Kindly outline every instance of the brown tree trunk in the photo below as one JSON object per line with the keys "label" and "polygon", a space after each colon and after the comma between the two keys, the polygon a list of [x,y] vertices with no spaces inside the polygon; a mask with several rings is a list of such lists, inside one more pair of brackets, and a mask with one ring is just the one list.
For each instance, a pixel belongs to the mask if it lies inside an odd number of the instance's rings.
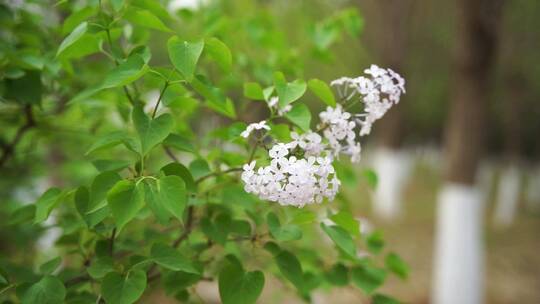
{"label": "brown tree trunk", "polygon": [[476,172],[482,152],[486,127],[486,111],[489,95],[491,90],[490,85],[496,50],[498,26],[502,3],[500,0],[457,0],[457,21],[456,46],[454,62],[454,87],[448,122],[446,128],[445,148],[447,162],[446,175],[446,181],[469,185],[474,184]]}
{"label": "brown tree trunk", "polygon": [[[378,0],[375,4],[377,20],[373,24],[374,44],[376,48],[375,57],[382,67],[390,68],[403,75],[404,61],[406,57],[409,27],[408,26],[412,9],[413,0]],[[381,146],[392,149],[398,149],[402,144],[404,131],[404,127],[403,101],[390,110],[377,124],[377,138]]]}

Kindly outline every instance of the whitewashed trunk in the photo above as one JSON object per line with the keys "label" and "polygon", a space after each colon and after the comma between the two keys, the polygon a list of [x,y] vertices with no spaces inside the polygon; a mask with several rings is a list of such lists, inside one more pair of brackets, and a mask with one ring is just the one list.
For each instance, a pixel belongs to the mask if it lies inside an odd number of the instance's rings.
{"label": "whitewashed trunk", "polygon": [[375,215],[381,218],[390,220],[399,217],[402,211],[402,195],[405,183],[410,170],[410,159],[404,151],[391,150],[385,148],[381,148],[376,150],[373,160],[373,166],[378,178],[378,184],[374,194],[374,201],[373,208]]}
{"label": "whitewashed trunk", "polygon": [[503,227],[511,225],[514,220],[518,205],[520,188],[520,172],[514,165],[506,168],[502,171],[498,186],[494,219],[495,224]]}
{"label": "whitewashed trunk", "polygon": [[432,304],[476,304],[483,303],[484,297],[483,291],[484,275],[482,234],[484,205],[480,191],[477,187],[448,183],[439,192],[438,203],[435,248]]}

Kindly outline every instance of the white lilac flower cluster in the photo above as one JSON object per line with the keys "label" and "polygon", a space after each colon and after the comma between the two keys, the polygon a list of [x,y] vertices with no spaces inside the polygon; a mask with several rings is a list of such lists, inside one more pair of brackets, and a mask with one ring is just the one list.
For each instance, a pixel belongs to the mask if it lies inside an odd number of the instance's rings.
{"label": "white lilac flower cluster", "polygon": [[372,124],[379,119],[390,109],[392,105],[398,103],[402,93],[405,93],[405,80],[398,74],[390,69],[383,69],[371,64],[370,68],[363,72],[371,77],[360,76],[355,78],[342,77],[331,82],[331,86],[335,87],[340,97],[346,102],[358,97],[364,104],[364,113],[355,114],[356,121],[361,127],[359,134],[361,136],[368,135],[371,131]]}
{"label": "white lilac flower cluster", "polygon": [[287,144],[281,143],[276,144],[270,149],[269,154],[271,160],[268,166],[260,167],[255,171],[255,160],[248,164],[244,165],[241,178],[245,184],[244,188],[246,192],[255,194],[262,199],[277,202],[281,205],[285,206],[290,205],[298,207],[302,207],[307,204],[321,203],[325,197],[329,200],[333,200],[338,191],[340,183],[336,175],[332,162],[333,160],[331,156],[309,156],[306,158],[298,158],[290,153],[300,144],[295,141]]}
{"label": "white lilac flower cluster", "polygon": [[[340,182],[337,177],[332,162],[341,154],[349,155],[352,162],[359,162],[361,147],[358,139],[370,133],[372,124],[386,113],[392,105],[398,103],[401,95],[405,92],[405,80],[391,69],[382,69],[373,65],[364,71],[369,77],[349,78],[345,77],[332,81],[331,85],[336,89],[343,105],[353,104],[359,101],[364,104],[364,113],[352,114],[346,111],[341,104],[328,108],[319,114],[320,120],[318,132],[309,131],[303,134],[291,133],[292,142],[286,143],[277,143],[268,152],[271,165],[255,168],[257,162],[253,161],[243,167],[242,179],[245,184],[245,191],[257,195],[262,199],[277,202],[282,205],[290,205],[301,207],[306,204],[319,203],[325,198],[333,200],[339,188]],[[264,120],[248,126],[241,136],[248,138],[253,130],[271,130]],[[277,97],[273,97],[268,100],[268,106],[280,116],[290,110],[290,105],[282,109],[278,107],[279,101]]]}

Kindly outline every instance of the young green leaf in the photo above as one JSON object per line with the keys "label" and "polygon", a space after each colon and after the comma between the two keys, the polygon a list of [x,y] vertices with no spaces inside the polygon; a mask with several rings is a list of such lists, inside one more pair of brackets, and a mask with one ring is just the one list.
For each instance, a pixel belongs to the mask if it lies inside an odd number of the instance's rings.
{"label": "young green leaf", "polygon": [[324,82],[318,79],[312,79],[308,81],[308,86],[313,93],[329,106],[334,107],[336,106],[336,103],[334,95],[332,91],[328,85]]}
{"label": "young green leaf", "polygon": [[134,24],[148,28],[157,30],[165,32],[172,32],[172,30],[168,27],[156,16],[151,12],[147,10],[139,9],[131,7],[126,12],[124,16],[126,20],[127,20]]}
{"label": "young green leaf", "polygon": [[77,26],[62,42],[60,45],[56,54],[57,57],[61,55],[63,51],[67,49],[67,48],[75,43],[87,32],[88,28],[88,24],[87,22],[83,22]]}
{"label": "young green leaf", "polygon": [[148,67],[145,62],[143,58],[138,54],[134,54],[125,61],[121,63],[116,67],[107,73],[103,82],[99,87],[101,89],[111,88],[116,87],[123,86],[131,83],[143,76],[148,70]]}
{"label": "young green leaf", "polygon": [[372,304],[400,304],[401,302],[391,297],[381,294],[375,294],[372,298]]}
{"label": "young green leaf", "polygon": [[163,114],[153,120],[144,113],[142,107],[135,107],[132,114],[133,121],[138,134],[141,146],[140,154],[145,155],[155,146],[162,142],[170,133],[174,125],[174,121],[171,115],[167,113]]}
{"label": "young green leaf", "polygon": [[197,191],[197,187],[195,183],[194,179],[191,173],[188,168],[183,165],[179,163],[174,162],[167,165],[161,168],[161,170],[165,175],[170,176],[168,175],[173,175],[181,177],[184,181],[186,185],[187,190],[191,192],[195,192]]}
{"label": "young green leaf", "polygon": [[194,274],[200,274],[199,270],[195,268],[191,261],[175,249],[167,245],[159,243],[157,243],[152,246],[151,251],[151,258],[154,262],[163,267],[175,271],[181,271]]}
{"label": "young green leaf", "polygon": [[127,180],[121,180],[107,193],[107,201],[113,215],[118,231],[118,232],[129,222],[133,219],[144,205],[144,195],[142,185],[136,185],[135,182]]}
{"label": "young green leaf", "polygon": [[360,236],[360,231],[359,222],[354,218],[350,212],[345,211],[341,211],[329,217],[335,223],[344,229],[352,235],[357,237]]}
{"label": "young green leaf", "polygon": [[290,111],[285,114],[285,117],[305,131],[307,131],[310,129],[311,115],[311,114],[308,107],[304,104],[302,103],[298,103],[300,104],[295,104]]}
{"label": "young green leaf", "polygon": [[30,286],[24,293],[21,298],[21,304],[52,304],[63,303],[66,296],[66,289],[64,285],[57,277],[48,275],[45,276],[39,281]]}
{"label": "young green leaf", "polygon": [[367,247],[369,251],[375,254],[378,254],[384,247],[385,243],[381,232],[379,231],[375,231],[371,233],[371,234],[367,236],[366,241]]}
{"label": "young green leaf", "polygon": [[32,105],[36,104],[40,104],[42,96],[43,90],[43,85],[41,81],[41,72],[33,70],[24,70],[24,76],[14,79],[5,79],[4,83],[5,87],[5,99],[14,101],[20,104],[28,104]]}
{"label": "young green leaf", "polygon": [[329,271],[325,273],[325,277],[327,281],[334,285],[339,286],[346,286],[349,282],[349,271],[346,266],[340,263],[338,263],[333,266]]}
{"label": "young green leaf", "polygon": [[76,208],[79,214],[83,219],[88,227],[91,228],[93,227],[105,219],[109,214],[109,208],[106,206],[93,212],[88,212],[90,204],[90,193],[87,187],[81,185],[75,192],[74,200]]}
{"label": "young green leaf", "polygon": [[360,266],[352,269],[352,280],[354,284],[365,292],[369,294],[375,290],[382,285],[386,277],[386,272],[382,269],[377,268],[370,266]]}
{"label": "young green leaf", "polygon": [[245,272],[237,258],[236,261],[228,261],[226,266],[220,271],[218,280],[220,297],[223,304],[247,304],[256,303],[262,291],[265,281],[264,275],[261,271]]}
{"label": "young green leaf", "polygon": [[204,47],[204,41],[193,42],[181,41],[176,35],[168,40],[167,46],[170,60],[178,71],[183,75],[186,80],[190,81],[193,77],[197,63],[202,52]]}
{"label": "young green leaf", "polygon": [[337,246],[344,252],[352,258],[356,258],[356,246],[352,238],[348,232],[342,228],[338,226],[328,226],[321,222],[321,227]]}
{"label": "young green leaf", "polygon": [[57,257],[53,259],[48,261],[41,265],[39,269],[41,274],[46,275],[52,274],[60,265],[62,261],[61,257]]}
{"label": "young green leaf", "polygon": [[243,86],[243,93],[245,97],[255,100],[265,100],[263,90],[259,84],[255,82],[245,82]]}
{"label": "young green leaf", "polygon": [[106,275],[111,272],[114,271],[114,263],[111,257],[105,256],[96,259],[92,262],[90,266],[86,268],[87,271],[90,276],[94,279],[102,279]]}
{"label": "young green leaf", "polygon": [[103,149],[110,148],[122,143],[128,136],[126,132],[122,131],[116,131],[104,135],[95,140],[88,150],[87,150],[85,154],[87,155],[98,150]]}
{"label": "young green leaf", "polygon": [[274,75],[274,83],[279,99],[279,103],[280,109],[302,97],[306,90],[306,85],[305,81],[301,80],[296,80],[292,82],[287,82],[284,76],[281,72],[276,72]]}
{"label": "young green leaf", "polygon": [[280,222],[277,216],[271,211],[267,216],[267,221],[269,229],[271,234],[276,240],[281,241],[286,241],[297,240],[302,238],[302,232],[298,226],[294,225],[287,225],[281,226]]}
{"label": "young green leaf", "polygon": [[57,188],[50,188],[44,193],[39,197],[35,204],[36,206],[36,211],[34,221],[34,223],[40,223],[46,220],[52,210],[60,200],[62,197],[62,191]]}
{"label": "young green leaf", "polygon": [[232,55],[230,49],[223,42],[216,38],[213,37],[205,40],[205,50],[210,56],[214,60],[215,60],[223,71],[228,72],[231,70],[232,64]]}
{"label": "young green leaf", "polygon": [[394,253],[390,253],[386,256],[385,260],[385,264],[387,268],[395,274],[402,279],[406,279],[408,275],[409,269],[408,265],[396,254]]}
{"label": "young green leaf", "polygon": [[175,217],[182,221],[184,209],[187,204],[187,196],[186,185],[183,179],[177,176],[173,175],[169,175],[161,178],[158,181],[158,195],[159,201],[163,207]]}
{"label": "young green leaf", "polygon": [[101,173],[95,177],[90,187],[89,198],[89,202],[87,207],[86,214],[92,213],[106,206],[106,201],[107,193],[116,183],[122,179],[118,173],[109,171]]}
{"label": "young green leaf", "polygon": [[146,288],[147,280],[145,272],[141,270],[133,270],[128,272],[124,277],[118,273],[112,272],[106,275],[103,280],[101,286],[101,292],[104,299],[107,303],[114,304],[130,304],[136,302],[141,296]]}
{"label": "young green leaf", "polygon": [[284,277],[288,280],[299,290],[304,290],[304,274],[300,263],[296,256],[289,252],[284,250],[283,249],[280,253],[275,256],[276,262],[280,271]]}
{"label": "young green leaf", "polygon": [[190,139],[184,137],[180,135],[172,133],[164,140],[163,145],[174,148],[178,150],[191,153],[195,153],[195,147]]}

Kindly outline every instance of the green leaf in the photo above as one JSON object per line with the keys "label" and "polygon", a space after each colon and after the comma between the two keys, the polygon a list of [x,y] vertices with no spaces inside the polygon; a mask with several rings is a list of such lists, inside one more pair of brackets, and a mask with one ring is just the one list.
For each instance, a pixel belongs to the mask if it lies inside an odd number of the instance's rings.
{"label": "green leaf", "polygon": [[365,292],[369,294],[371,293],[383,284],[386,276],[386,272],[382,269],[377,268],[369,266],[360,266],[352,269],[352,280],[354,284]]}
{"label": "green leaf", "polygon": [[63,35],[67,34],[71,32],[79,25],[85,20],[96,14],[97,10],[96,7],[87,6],[73,13],[65,19],[62,28],[62,33]]}
{"label": "green leaf", "polygon": [[108,171],[118,171],[123,169],[129,166],[132,162],[128,160],[123,160],[101,159],[97,159],[93,161],[92,162],[92,163],[97,170],[101,172]]}
{"label": "green leaf", "polygon": [[396,254],[394,253],[390,253],[386,256],[385,260],[385,264],[387,268],[395,274],[402,279],[406,279],[408,275],[409,269],[408,265]]}
{"label": "green leaf", "polygon": [[277,92],[279,99],[279,103],[280,109],[302,97],[306,90],[306,85],[305,81],[301,80],[296,80],[293,82],[287,82],[284,76],[281,72],[276,72],[274,75],[274,80],[275,88]]}
{"label": "green leaf", "polygon": [[381,294],[375,294],[372,298],[372,304],[400,304],[401,302],[391,297]]}
{"label": "green leaf", "polygon": [[36,206],[36,212],[35,214],[34,223],[40,223],[46,220],[52,210],[60,200],[62,196],[62,191],[57,188],[50,188],[44,193],[39,197],[35,204]]}
{"label": "green leaf", "polygon": [[289,225],[281,226],[278,217],[271,211],[267,216],[267,221],[270,232],[273,238],[279,241],[286,241],[297,240],[302,238],[302,232],[298,226],[294,225]]}
{"label": "green leaf", "polygon": [[90,276],[94,279],[98,280],[102,279],[106,275],[111,272],[114,271],[114,263],[111,257],[105,256],[98,258],[94,260],[90,266],[86,268],[87,271]]}
{"label": "green leaf", "polygon": [[99,138],[95,140],[88,150],[87,150],[85,154],[87,155],[98,150],[103,149],[110,148],[122,143],[129,136],[123,131],[115,131],[99,137]]}
{"label": "green leaf", "polygon": [[156,217],[159,223],[163,225],[167,225],[172,215],[168,210],[164,207],[159,198],[159,191],[157,185],[157,181],[155,184],[153,181],[145,180],[144,183],[145,201],[147,205],[152,211]]}
{"label": "green leaf", "polygon": [[186,185],[183,179],[177,176],[173,175],[169,175],[161,178],[158,181],[158,195],[159,201],[165,209],[171,213],[175,217],[182,221],[184,209],[187,204],[187,196]]}
{"label": "green leaf", "polygon": [[126,85],[131,83],[143,76],[148,70],[148,67],[145,62],[143,58],[138,54],[134,54],[125,61],[121,63],[116,67],[107,73],[103,82],[99,87],[99,89],[103,89],[117,87]]}
{"label": "green leaf", "polygon": [[133,219],[144,205],[144,195],[142,186],[137,186],[134,181],[121,180],[107,193],[107,201],[113,215],[118,231],[118,232],[129,222]]}
{"label": "green leaf", "polygon": [[332,91],[328,85],[324,82],[318,79],[312,79],[308,81],[308,86],[310,90],[326,104],[329,106],[334,107],[336,106],[336,103],[334,95]]}
{"label": "green leaf", "polygon": [[191,153],[195,153],[195,148],[191,140],[188,139],[180,135],[172,133],[164,140],[163,144],[166,146],[174,148],[178,150],[187,152]]}
{"label": "green leaf", "polygon": [[285,117],[305,131],[309,131],[310,127],[311,118],[311,114],[308,107],[304,104],[303,103],[299,103],[299,104],[294,105],[290,111],[285,114]]}
{"label": "green leaf", "polygon": [[237,261],[229,261],[219,274],[218,280],[220,297],[223,304],[247,304],[256,303],[263,289],[265,281],[264,275],[261,271],[245,272],[240,263],[236,258],[233,258]]}
{"label": "green leaf", "polygon": [[186,185],[187,190],[193,193],[197,192],[197,187],[195,183],[194,179],[191,173],[188,168],[187,168],[183,165],[179,163],[173,162],[161,168],[161,170],[164,174],[168,176],[171,175],[175,175],[181,177],[184,181]]}
{"label": "green leaf", "polygon": [[356,246],[352,238],[348,232],[342,228],[338,226],[328,226],[321,222],[321,227],[326,233],[334,242],[337,246],[352,258],[356,258]]}
{"label": "green leaf", "polygon": [[197,179],[211,173],[211,171],[208,164],[204,159],[200,158],[196,159],[190,163],[189,168],[191,173],[195,179]]}
{"label": "green leaf", "polygon": [[185,257],[178,251],[172,247],[161,243],[157,243],[152,246],[151,251],[151,258],[154,262],[163,267],[175,271],[181,271],[194,274],[200,274],[199,270],[195,268],[191,261]]}
{"label": "green leaf", "polygon": [[57,57],[61,55],[67,48],[75,43],[87,32],[88,28],[88,24],[87,22],[83,22],[77,26],[62,42],[60,45],[56,54]]}
{"label": "green leaf", "polygon": [[245,82],[243,86],[243,93],[245,97],[256,100],[265,100],[263,90],[259,84],[255,82]]}
{"label": "green leaf", "polygon": [[360,231],[359,222],[354,218],[350,212],[345,211],[341,211],[329,217],[335,223],[344,229],[352,235],[357,237],[360,236]]}
{"label": "green leaf", "polygon": [[5,97],[6,99],[15,101],[22,104],[40,104],[42,96],[43,88],[41,80],[41,72],[33,70],[25,70],[24,76],[14,79],[5,79]]}
{"label": "green leaf", "polygon": [[284,277],[288,280],[299,290],[304,290],[304,276],[301,264],[300,263],[296,256],[289,252],[284,250],[283,249],[280,253],[275,256],[276,262],[280,271]]}
{"label": "green leaf", "polygon": [[204,47],[204,41],[193,42],[181,41],[176,35],[168,40],[167,45],[168,49],[169,57],[171,61],[177,70],[183,75],[186,80],[190,81],[193,77],[197,63],[202,52]]}
{"label": "green leaf", "polygon": [[118,173],[109,171],[98,174],[94,179],[90,187],[90,191],[89,202],[85,213],[87,214],[95,212],[100,209],[107,205],[105,200],[107,196],[108,191],[118,182],[122,179]]}
{"label": "green leaf", "polygon": [[109,214],[109,208],[106,206],[93,212],[88,213],[90,201],[90,194],[87,188],[83,186],[76,189],[74,199],[75,205],[77,210],[79,214],[83,219],[88,227],[91,228],[93,227],[105,219]]}
{"label": "green leaf", "polygon": [[61,257],[57,257],[55,258],[50,260],[41,265],[39,269],[41,274],[46,275],[52,274],[60,265],[62,261]]}
{"label": "green leaf", "polygon": [[172,30],[168,27],[156,16],[151,12],[147,10],[133,8],[129,8],[124,15],[124,18],[134,24],[145,27],[165,32],[172,32]]}
{"label": "green leaf", "polygon": [[174,120],[171,115],[167,113],[163,114],[153,120],[144,113],[142,107],[135,107],[132,114],[132,118],[140,140],[141,146],[140,154],[144,156],[155,146],[162,142],[170,133],[174,125]]}
{"label": "green leaf", "polygon": [[201,75],[198,75],[192,79],[192,85],[195,90],[202,96],[206,99],[206,106],[220,114],[224,115],[227,117],[235,119],[236,115],[234,104],[230,98],[226,97],[221,89],[212,85],[208,79]]}
{"label": "green leaf", "polygon": [[378,177],[374,170],[370,169],[365,169],[362,174],[366,180],[366,181],[368,184],[372,189],[376,189],[378,182]]}
{"label": "green leaf", "polygon": [[381,251],[384,247],[385,243],[381,232],[380,231],[376,231],[368,235],[368,236],[366,240],[367,247],[370,252],[376,254],[380,253]]}
{"label": "green leaf", "polygon": [[215,60],[223,71],[228,72],[231,70],[232,64],[232,55],[230,49],[223,42],[216,38],[213,37],[205,40],[205,49],[213,60]]}
{"label": "green leaf", "polygon": [[325,273],[326,280],[332,284],[338,286],[346,286],[349,282],[349,272],[347,268],[347,267],[340,263],[338,263],[333,266],[329,271]]}
{"label": "green leaf", "polygon": [[142,296],[147,284],[147,280],[145,272],[141,270],[134,270],[128,272],[125,277],[115,272],[110,273],[105,276],[101,285],[101,292],[103,297],[108,304],[130,304],[135,302]]}
{"label": "green leaf", "polygon": [[21,304],[54,304],[63,303],[66,296],[66,289],[62,282],[56,277],[47,275],[43,277],[40,281],[30,286],[24,293],[21,298]]}

